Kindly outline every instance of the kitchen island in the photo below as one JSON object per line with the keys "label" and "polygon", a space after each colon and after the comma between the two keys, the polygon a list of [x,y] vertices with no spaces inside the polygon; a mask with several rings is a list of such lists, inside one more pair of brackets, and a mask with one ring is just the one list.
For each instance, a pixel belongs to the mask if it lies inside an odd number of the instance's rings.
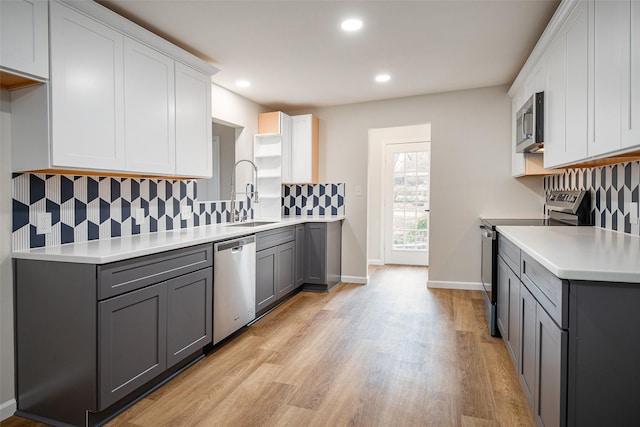
{"label": "kitchen island", "polygon": [[498,226],[498,287],[506,297],[497,303],[504,305],[498,311],[507,317],[500,322],[502,335],[509,351],[531,411],[538,425],[561,426],[635,425],[640,415],[636,394],[640,381],[637,365],[640,355],[640,237],[594,227],[522,227]]}

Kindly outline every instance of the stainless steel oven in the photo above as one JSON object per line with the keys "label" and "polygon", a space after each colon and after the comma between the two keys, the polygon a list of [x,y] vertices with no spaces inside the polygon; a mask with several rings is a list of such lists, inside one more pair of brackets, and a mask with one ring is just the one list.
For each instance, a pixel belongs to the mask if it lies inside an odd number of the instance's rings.
{"label": "stainless steel oven", "polygon": [[485,313],[489,327],[489,331],[492,336],[500,336],[496,320],[497,306],[501,303],[498,299],[498,288],[497,265],[498,261],[497,226],[542,226],[565,225],[593,225],[593,214],[591,210],[591,198],[589,192],[582,190],[562,191],[551,191],[547,197],[545,205],[545,210],[548,216],[542,219],[489,219],[481,218],[480,228],[482,235],[481,266],[481,272],[482,288],[485,295],[484,304]]}

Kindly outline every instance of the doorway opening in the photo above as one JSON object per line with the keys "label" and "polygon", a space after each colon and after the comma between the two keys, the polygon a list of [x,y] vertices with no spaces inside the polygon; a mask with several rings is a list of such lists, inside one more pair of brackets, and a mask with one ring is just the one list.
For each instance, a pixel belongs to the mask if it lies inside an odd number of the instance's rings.
{"label": "doorway opening", "polygon": [[420,125],[374,129],[369,129],[368,193],[367,238],[367,256],[369,265],[397,264],[427,266],[429,262],[430,163],[431,124]]}

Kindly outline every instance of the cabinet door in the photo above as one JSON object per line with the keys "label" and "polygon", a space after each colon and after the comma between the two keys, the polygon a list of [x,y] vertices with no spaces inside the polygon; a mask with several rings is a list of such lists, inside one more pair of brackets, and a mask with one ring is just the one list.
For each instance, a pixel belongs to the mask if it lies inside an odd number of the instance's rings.
{"label": "cabinet door", "polygon": [[317,183],[318,179],[318,119],[311,114],[292,116],[291,137],[291,174],[289,182],[298,183]]}
{"label": "cabinet door", "polygon": [[587,156],[588,112],[588,16],[585,2],[579,2],[549,47],[547,55],[547,80],[545,96],[545,143],[544,166],[548,168],[584,160]]}
{"label": "cabinet door", "polygon": [[563,362],[567,357],[567,332],[560,329],[542,307],[537,305],[535,338],[536,344],[535,363],[537,368],[535,383],[535,417],[538,425],[549,427],[558,427],[566,425],[566,369],[563,369]]}
{"label": "cabinet door", "polygon": [[277,292],[277,299],[279,299],[294,289],[295,285],[295,242],[291,242],[277,246],[277,274],[276,276],[277,284],[276,288]]}
{"label": "cabinet door", "polygon": [[508,322],[509,302],[509,269],[507,265],[501,257],[498,257],[498,272],[497,313],[497,317],[496,319],[498,328],[506,343],[507,341],[509,329],[508,331],[509,324]]}
{"label": "cabinet door", "polygon": [[163,372],[166,368],[167,287],[165,282],[115,297],[98,303],[99,329],[98,351],[99,357],[98,369],[99,377],[99,387],[98,410],[102,410]]}
{"label": "cabinet door", "polygon": [[518,366],[518,375],[531,410],[533,411],[534,407],[534,396],[536,373],[536,329],[537,303],[535,299],[526,287],[520,282],[519,314],[520,334],[520,358]]}
{"label": "cabinet door", "polygon": [[279,113],[279,126],[282,144],[281,147],[281,181],[287,183],[295,182],[293,176],[293,171],[294,167],[293,162],[293,148],[292,125],[292,117],[280,112]]}
{"label": "cabinet door", "polygon": [[0,4],[0,66],[17,72],[32,75],[46,80],[49,76],[49,46],[48,23],[48,4],[46,0],[2,0]]}
{"label": "cabinet door", "polygon": [[629,19],[624,25],[625,30],[629,30],[624,34],[623,43],[623,51],[628,53],[624,58],[622,72],[622,137],[622,148],[628,148],[640,145],[640,34],[640,2],[627,0],[623,3],[627,8]]}
{"label": "cabinet door", "polygon": [[51,2],[51,133],[52,167],[67,168],[124,170],[123,48],[124,36],[111,28],[56,2]]}
{"label": "cabinet door", "polygon": [[629,38],[629,1],[610,1],[597,0],[589,2],[591,26],[593,32],[591,57],[593,73],[592,99],[591,104],[593,112],[589,135],[589,156],[596,156],[621,149],[621,134],[622,76],[623,64],[630,53],[623,51],[624,40]]}
{"label": "cabinet door", "polygon": [[126,168],[128,172],[164,174],[175,174],[175,106],[174,83],[174,60],[159,52],[129,38],[125,38],[124,50],[125,126]]}
{"label": "cabinet door", "polygon": [[305,226],[305,262],[304,266],[305,274],[305,283],[314,284],[326,284],[327,280],[326,265],[327,261],[326,254],[326,244],[327,234],[326,223],[307,223]]}
{"label": "cabinet door", "polygon": [[212,126],[211,103],[211,82],[210,77],[195,70],[181,63],[175,62],[175,88],[176,174],[185,177],[204,177],[209,178],[213,175],[212,166]]}
{"label": "cabinet door", "polygon": [[212,342],[212,326],[213,284],[212,268],[207,268],[167,281],[168,305],[167,332],[167,367],[170,367]]}
{"label": "cabinet door", "polygon": [[296,288],[304,284],[305,280],[304,267],[305,241],[305,228],[304,224],[297,224],[295,230],[295,251],[296,249],[295,257],[295,286]]}
{"label": "cabinet door", "polygon": [[271,248],[256,252],[256,313],[272,304],[276,300],[277,260],[277,247]]}
{"label": "cabinet door", "polygon": [[508,269],[509,277],[509,300],[508,305],[509,309],[507,318],[508,326],[507,347],[515,367],[519,367],[520,353],[520,315],[519,311],[520,299],[520,281],[517,275],[510,269]]}

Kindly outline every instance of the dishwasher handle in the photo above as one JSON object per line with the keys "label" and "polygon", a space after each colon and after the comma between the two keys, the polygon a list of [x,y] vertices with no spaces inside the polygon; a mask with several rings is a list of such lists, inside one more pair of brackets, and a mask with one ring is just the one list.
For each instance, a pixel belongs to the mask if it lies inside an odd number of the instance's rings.
{"label": "dishwasher handle", "polygon": [[218,252],[227,250],[231,249],[233,254],[234,253],[242,251],[242,247],[251,243],[255,243],[255,235],[250,235],[252,236],[247,236],[237,239],[221,242],[215,244],[215,251]]}

